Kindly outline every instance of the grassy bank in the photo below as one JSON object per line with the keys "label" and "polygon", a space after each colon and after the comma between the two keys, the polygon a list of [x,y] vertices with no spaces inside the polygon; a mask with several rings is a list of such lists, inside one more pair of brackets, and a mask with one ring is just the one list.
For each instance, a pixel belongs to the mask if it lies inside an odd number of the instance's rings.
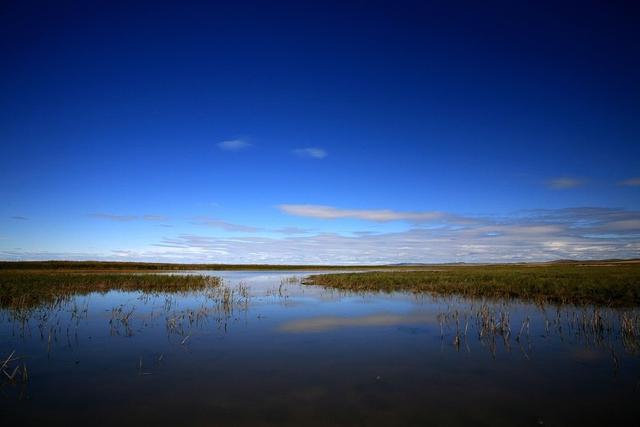
{"label": "grassy bank", "polygon": [[443,266],[434,271],[382,271],[358,273],[342,273],[310,276],[304,283],[351,291],[395,292],[400,291],[446,295],[459,295],[467,297],[518,298],[528,301],[616,306],[640,306],[640,264],[602,264],[576,265],[572,264],[538,265],[452,266],[447,267]]}
{"label": "grassy bank", "polygon": [[76,294],[86,294],[92,292],[107,292],[111,290],[143,291],[152,292],[176,292],[202,289],[208,286],[216,286],[219,282],[219,278],[193,275],[186,276],[178,275],[99,273],[85,274],[81,273],[24,271],[0,271],[0,307],[28,307],[50,302],[54,302]]}

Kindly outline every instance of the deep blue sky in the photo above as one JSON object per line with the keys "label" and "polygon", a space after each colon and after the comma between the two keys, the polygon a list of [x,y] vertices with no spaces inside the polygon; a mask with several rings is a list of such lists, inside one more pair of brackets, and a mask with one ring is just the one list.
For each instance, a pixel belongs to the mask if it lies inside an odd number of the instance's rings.
{"label": "deep blue sky", "polygon": [[342,262],[465,261],[640,256],[640,11],[630,2],[351,2],[45,2],[9,1],[0,6],[0,147],[0,259],[80,258],[166,260],[205,260],[213,262]]}

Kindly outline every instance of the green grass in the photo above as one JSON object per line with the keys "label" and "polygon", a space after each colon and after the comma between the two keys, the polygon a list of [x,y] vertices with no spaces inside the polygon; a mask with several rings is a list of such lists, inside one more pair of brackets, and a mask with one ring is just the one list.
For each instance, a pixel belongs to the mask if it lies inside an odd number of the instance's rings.
{"label": "green grass", "polygon": [[[305,283],[352,291],[375,291],[390,292],[399,291],[472,297],[517,298],[539,302],[548,302],[618,306],[640,306],[640,262],[567,262],[550,264],[476,265],[451,265],[408,267],[381,267],[387,270],[358,273],[342,273],[311,276]],[[22,263],[0,262],[0,307],[31,306],[46,302],[53,302],[72,295],[117,290],[164,292],[196,290],[219,282],[217,278],[200,276],[156,275],[152,271],[194,269],[240,269],[238,265],[74,262],[30,262]],[[241,266],[245,269],[309,269],[309,266]],[[344,268],[339,266],[313,266],[317,269]],[[126,271],[141,271],[147,274],[131,274]],[[407,271],[411,268],[419,268],[419,271]]]}
{"label": "green grass", "polygon": [[146,274],[55,272],[25,271],[14,271],[0,271],[0,307],[17,308],[33,307],[45,303],[54,303],[76,294],[86,294],[92,292],[107,292],[113,290],[157,292],[178,292],[202,289],[208,286],[214,286],[219,284],[219,278],[195,275],[168,275]]}
{"label": "green grass", "polygon": [[473,266],[443,266],[434,271],[382,271],[358,273],[342,273],[310,276],[304,283],[351,291],[397,292],[429,293],[443,295],[458,295],[468,297],[509,298],[518,298],[526,301],[615,306],[640,306],[640,264],[636,263],[596,265],[598,264],[508,265]]}

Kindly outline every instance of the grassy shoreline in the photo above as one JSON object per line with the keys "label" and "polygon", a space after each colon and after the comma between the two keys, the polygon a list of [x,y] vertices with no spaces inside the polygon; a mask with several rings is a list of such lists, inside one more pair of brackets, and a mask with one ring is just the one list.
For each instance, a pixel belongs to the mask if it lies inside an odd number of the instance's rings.
{"label": "grassy shoreline", "polygon": [[[592,262],[568,262],[532,264],[382,266],[350,267],[361,271],[319,274],[309,276],[304,283],[349,291],[430,293],[444,295],[458,295],[466,297],[517,298],[528,301],[615,306],[640,306],[640,263],[629,261],[596,261]],[[218,282],[219,278],[202,276],[160,275],[154,273],[184,270],[197,270],[200,265],[202,270],[316,270],[347,269],[343,266],[264,266],[123,263],[63,262],[46,262],[0,263],[0,307],[12,306],[19,303],[36,304],[41,301],[51,301],[71,294],[120,290],[159,292],[176,292],[200,289]]]}
{"label": "grassy shoreline", "polygon": [[217,286],[221,281],[217,277],[197,275],[160,275],[151,273],[147,274],[130,274],[118,272],[105,273],[95,272],[60,272],[30,271],[0,271],[0,308],[4,307],[15,308],[36,306],[43,303],[52,303],[73,295],[95,292],[103,293],[114,290],[156,292],[182,292],[203,289],[209,286]]}
{"label": "grassy shoreline", "polygon": [[314,275],[307,278],[304,283],[310,285],[317,285],[341,290],[361,292],[401,292],[424,293],[443,295],[458,295],[466,297],[482,297],[504,299],[516,298],[534,302],[585,305],[598,305],[622,307],[640,306],[640,264],[629,264],[609,265],[575,265],[571,264],[535,266],[520,265],[470,266],[445,267],[430,271],[384,271]]}

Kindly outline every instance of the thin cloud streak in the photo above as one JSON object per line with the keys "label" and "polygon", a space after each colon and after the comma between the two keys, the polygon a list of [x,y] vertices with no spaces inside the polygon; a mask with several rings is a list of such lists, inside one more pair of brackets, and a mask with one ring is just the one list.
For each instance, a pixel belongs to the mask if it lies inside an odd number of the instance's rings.
{"label": "thin cloud streak", "polygon": [[313,231],[312,229],[311,229],[296,227],[289,226],[271,230],[274,232],[283,234],[288,235],[307,234]]}
{"label": "thin cloud streak", "polygon": [[305,204],[301,205],[289,204],[278,205],[278,207],[281,211],[289,215],[322,219],[338,219],[343,218],[356,219],[379,222],[402,221],[427,222],[445,218],[446,214],[436,211],[413,212],[405,211],[395,211],[386,209],[378,210],[343,209],[325,205],[315,205]]}
{"label": "thin cloud streak", "polygon": [[111,221],[118,222],[128,222],[137,220],[140,217],[133,215],[122,215],[107,213],[93,213],[88,215],[90,217],[96,219]]}
{"label": "thin cloud streak", "polygon": [[206,217],[196,217],[192,223],[196,225],[206,226],[216,228],[222,229],[226,231],[237,232],[245,232],[249,233],[263,230],[260,228],[227,222],[216,218]]}
{"label": "thin cloud streak", "polygon": [[167,221],[169,218],[165,216],[161,215],[145,214],[147,215],[143,215],[142,219],[146,221],[158,221],[160,222]]}
{"label": "thin cloud streak", "polygon": [[140,220],[147,221],[167,221],[169,218],[163,215],[147,214],[141,216],[135,215],[123,215],[108,213],[92,213],[87,215],[90,217],[96,219],[111,221],[116,222],[128,222]]}
{"label": "thin cloud streak", "polygon": [[228,140],[220,142],[217,145],[219,149],[226,151],[240,151],[251,147],[251,144],[244,140],[240,139],[234,139],[232,140]]}
{"label": "thin cloud streak", "polygon": [[307,158],[320,159],[325,159],[328,155],[327,151],[321,148],[313,147],[308,147],[306,148],[302,148],[293,150],[293,153],[300,157]]}
{"label": "thin cloud streak", "polygon": [[633,187],[637,187],[640,186],[640,177],[633,177],[635,178],[630,178],[626,180],[624,180],[618,183],[618,185],[623,186]]}
{"label": "thin cloud streak", "polygon": [[584,185],[584,180],[568,177],[557,177],[546,182],[549,188],[560,190],[565,189],[570,189],[579,187]]}

